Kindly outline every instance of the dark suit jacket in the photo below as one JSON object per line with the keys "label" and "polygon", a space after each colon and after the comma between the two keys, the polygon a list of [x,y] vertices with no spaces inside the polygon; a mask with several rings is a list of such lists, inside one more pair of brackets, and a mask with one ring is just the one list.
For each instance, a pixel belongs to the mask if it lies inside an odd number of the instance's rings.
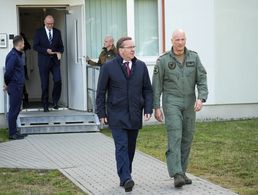
{"label": "dark suit jacket", "polygon": [[8,53],[8,54],[6,58],[5,65],[5,69],[4,80],[6,85],[12,84],[23,85],[25,81],[24,71],[24,67],[22,57],[22,52],[18,51],[14,48]]}
{"label": "dark suit jacket", "polygon": [[53,29],[53,37],[51,46],[45,29],[45,27],[42,27],[36,31],[33,42],[33,49],[38,52],[38,65],[41,66],[45,66],[49,64],[49,61],[51,57],[54,58],[55,62],[55,63],[59,64],[60,62],[57,58],[56,54],[52,56],[47,53],[47,49],[52,49],[53,52],[59,52],[63,53],[64,49],[63,42],[62,43],[61,33],[58,29],[54,28]]}
{"label": "dark suit jacket", "polygon": [[[142,122],[143,108],[145,114],[152,114],[153,93],[147,67],[144,62],[141,61],[136,58],[132,59],[132,74],[128,78],[125,67],[123,63],[123,59],[118,55],[117,57],[110,61],[106,63],[101,67],[98,84],[96,104],[97,104],[97,113],[99,118],[108,117],[109,127],[115,129],[115,128],[128,129],[138,129],[142,128]],[[106,91],[108,95],[107,102],[107,114],[106,111]]]}

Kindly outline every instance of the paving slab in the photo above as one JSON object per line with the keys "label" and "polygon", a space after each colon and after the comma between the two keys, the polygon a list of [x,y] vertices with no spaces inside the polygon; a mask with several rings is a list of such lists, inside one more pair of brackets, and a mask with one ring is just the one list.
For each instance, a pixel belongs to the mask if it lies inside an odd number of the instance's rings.
{"label": "paving slab", "polygon": [[8,142],[0,144],[0,167],[17,168],[50,169],[58,169],[69,179],[83,190],[89,194],[100,195],[104,194],[109,195],[119,195],[124,194],[141,195],[139,194],[148,195],[188,195],[234,195],[236,193],[189,174],[189,177],[193,179],[193,184],[185,186],[181,189],[175,189],[173,186],[173,179],[168,178],[166,164],[150,156],[138,151],[136,153],[133,168],[133,178],[136,184],[133,191],[129,193],[125,193],[123,188],[119,187],[119,182],[116,170],[113,140],[100,133],[95,133],[52,134],[36,135],[31,135],[22,140]]}

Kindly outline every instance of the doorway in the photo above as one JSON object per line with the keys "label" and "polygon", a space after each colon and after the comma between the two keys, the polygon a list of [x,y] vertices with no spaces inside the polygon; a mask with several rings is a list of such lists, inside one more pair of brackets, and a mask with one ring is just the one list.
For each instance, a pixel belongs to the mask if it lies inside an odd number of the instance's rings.
{"label": "doorway", "polygon": [[[46,15],[52,15],[55,19],[55,23],[54,27],[60,30],[62,35],[62,38],[65,50],[62,57],[61,62],[62,91],[61,97],[59,103],[61,107],[68,107],[68,86],[67,88],[68,80],[67,66],[66,37],[66,7],[18,7],[19,21],[19,31],[24,34],[30,45],[32,48],[26,51],[26,66],[27,77],[25,82],[26,90],[28,94],[28,103],[25,103],[23,107],[25,109],[37,109],[42,107],[41,102],[41,88],[37,57],[37,53],[33,49],[33,38],[36,31],[40,27],[44,26],[44,19]],[[50,73],[49,92],[49,102],[52,102],[52,95],[51,95],[53,86],[52,77]]]}

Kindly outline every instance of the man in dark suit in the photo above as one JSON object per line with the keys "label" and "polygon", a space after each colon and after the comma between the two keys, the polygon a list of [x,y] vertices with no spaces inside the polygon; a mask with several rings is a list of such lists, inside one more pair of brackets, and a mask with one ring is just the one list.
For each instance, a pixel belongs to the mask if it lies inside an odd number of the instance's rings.
{"label": "man in dark suit", "polygon": [[[138,132],[142,127],[142,121],[143,109],[144,111],[144,118],[146,121],[150,119],[152,112],[153,93],[147,67],[144,62],[138,60],[135,56],[135,46],[131,37],[122,37],[117,41],[118,56],[112,60],[104,64],[101,69],[99,77],[97,93],[97,113],[101,123],[108,123],[109,127],[112,131],[112,135],[114,139],[116,152],[117,172],[120,179],[120,186],[124,187],[126,192],[132,191],[134,184],[131,176],[133,159],[134,157]],[[108,94],[107,103],[106,102],[106,93]],[[107,113],[106,110],[106,104],[107,106]]]}
{"label": "man in dark suit", "polygon": [[14,37],[13,42],[13,48],[8,54],[5,61],[4,88],[5,92],[7,89],[7,92],[9,96],[9,103],[10,105],[8,115],[9,140],[21,139],[25,137],[17,132],[17,128],[16,121],[18,116],[21,109],[22,100],[23,94],[23,90],[25,79],[23,63],[22,57],[24,46],[24,40],[22,36],[19,35]]}
{"label": "man in dark suit", "polygon": [[33,49],[38,52],[38,63],[41,81],[42,97],[41,96],[44,112],[49,112],[48,106],[49,107],[48,97],[49,91],[49,73],[51,72],[53,76],[54,87],[52,92],[53,108],[58,110],[58,102],[60,98],[61,94],[61,82],[60,63],[61,55],[64,50],[64,48],[61,36],[61,32],[57,29],[53,28],[54,24],[54,18],[50,15],[45,17],[44,22],[45,26],[37,30],[37,31],[34,37],[33,45]]}

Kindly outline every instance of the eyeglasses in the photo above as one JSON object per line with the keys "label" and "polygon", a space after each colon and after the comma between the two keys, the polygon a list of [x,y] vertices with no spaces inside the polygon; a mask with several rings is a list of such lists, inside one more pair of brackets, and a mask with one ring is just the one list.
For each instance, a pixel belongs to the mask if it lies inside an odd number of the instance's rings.
{"label": "eyeglasses", "polygon": [[135,49],[137,47],[135,46],[126,46],[128,47],[123,47],[121,48],[130,49]]}

